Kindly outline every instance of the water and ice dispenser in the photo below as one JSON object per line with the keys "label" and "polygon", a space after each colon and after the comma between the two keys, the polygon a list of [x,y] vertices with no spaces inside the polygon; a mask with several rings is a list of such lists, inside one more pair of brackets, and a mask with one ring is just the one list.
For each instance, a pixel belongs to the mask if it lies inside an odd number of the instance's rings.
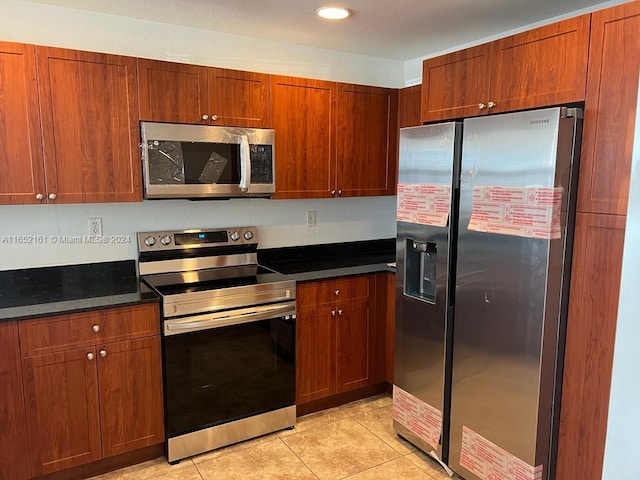
{"label": "water and ice dispenser", "polygon": [[436,243],[421,241],[410,239],[406,239],[405,251],[404,294],[422,301],[434,304],[436,303],[436,279],[437,247]]}

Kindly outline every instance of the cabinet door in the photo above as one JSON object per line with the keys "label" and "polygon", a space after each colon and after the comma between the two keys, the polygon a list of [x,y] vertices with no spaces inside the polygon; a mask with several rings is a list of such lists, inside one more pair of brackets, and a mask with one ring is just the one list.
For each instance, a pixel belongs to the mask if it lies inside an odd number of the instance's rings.
{"label": "cabinet door", "polygon": [[328,305],[323,305],[315,309],[298,310],[296,325],[296,403],[300,404],[332,395],[336,393],[335,361],[336,353],[335,326],[335,307]]}
{"label": "cabinet door", "polygon": [[504,112],[544,106],[583,101],[585,97],[585,91],[588,51],[590,16],[584,15],[501,39],[491,43],[491,76],[489,101],[497,104],[489,111],[493,113]]}
{"label": "cabinet door", "polygon": [[209,72],[209,90],[211,125],[218,125],[248,127],[269,127],[268,88],[268,75],[257,73],[216,68],[211,68]]}
{"label": "cabinet door", "polygon": [[360,196],[395,195],[397,155],[397,90],[344,84],[339,84],[337,103],[337,178],[336,183],[338,196]]}
{"label": "cabinet door", "polygon": [[557,465],[557,480],[597,480],[601,479],[606,434],[621,271],[624,237],[625,217],[578,213],[576,220],[575,241],[568,315]]}
{"label": "cabinet door", "polygon": [[384,273],[385,297],[385,334],[385,379],[389,384],[393,384],[394,374],[395,335],[395,286],[396,277],[395,273]]}
{"label": "cabinet door", "polygon": [[22,359],[23,387],[25,396],[28,434],[31,460],[31,471],[35,477],[95,461],[101,458],[101,449],[95,348],[91,347]]}
{"label": "cabinet door", "polygon": [[485,44],[479,46],[455,52],[423,61],[422,94],[421,98],[422,102],[421,115],[422,122],[428,122],[474,116],[486,114],[488,110],[486,106],[488,101],[490,72],[489,53],[489,46]]}
{"label": "cabinet door", "polygon": [[138,59],[138,86],[140,109],[140,120],[163,122],[201,124],[208,124],[209,109],[208,86],[208,67],[144,59]]}
{"label": "cabinet door", "polygon": [[23,480],[31,477],[30,472],[25,412],[22,385],[22,379],[19,356],[19,343],[16,322],[0,322],[0,385],[0,477],[4,480]]}
{"label": "cabinet door", "polygon": [[335,188],[335,97],[336,83],[298,78],[271,76],[271,111],[272,125],[276,132],[276,191],[275,198],[314,198],[331,197]]}
{"label": "cabinet door", "polygon": [[98,371],[103,457],[107,457],[164,442],[160,337],[154,336],[98,346]]}
{"label": "cabinet door", "polygon": [[585,110],[582,151],[579,179],[578,211],[597,213],[625,214],[627,209],[632,153],[633,147],[640,60],[640,2],[635,1],[593,13]]}
{"label": "cabinet door", "polygon": [[338,303],[336,307],[336,361],[337,365],[336,374],[337,391],[342,392],[365,386],[371,383],[371,360],[370,338],[372,326],[370,309],[367,300],[347,303]]}
{"label": "cabinet door", "polygon": [[50,200],[59,203],[142,201],[141,169],[140,165],[138,108],[135,58],[45,47],[36,47],[47,190]]}
{"label": "cabinet door", "polygon": [[421,104],[422,85],[414,85],[416,86],[407,87],[399,90],[398,112],[399,120],[399,128],[417,126],[421,125],[421,116],[420,112]]}
{"label": "cabinet door", "polygon": [[0,178],[0,204],[13,204],[40,203],[36,196],[45,194],[40,125],[36,79],[35,52],[33,45],[0,42],[0,162],[3,166]]}

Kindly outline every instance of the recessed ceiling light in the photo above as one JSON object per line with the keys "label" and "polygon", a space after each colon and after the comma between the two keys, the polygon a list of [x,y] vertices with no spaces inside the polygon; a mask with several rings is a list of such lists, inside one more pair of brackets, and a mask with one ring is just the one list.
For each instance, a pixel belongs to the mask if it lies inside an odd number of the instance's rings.
{"label": "recessed ceiling light", "polygon": [[347,18],[351,15],[351,11],[345,8],[339,7],[322,7],[316,10],[316,14],[321,17],[326,19],[330,19],[334,20]]}

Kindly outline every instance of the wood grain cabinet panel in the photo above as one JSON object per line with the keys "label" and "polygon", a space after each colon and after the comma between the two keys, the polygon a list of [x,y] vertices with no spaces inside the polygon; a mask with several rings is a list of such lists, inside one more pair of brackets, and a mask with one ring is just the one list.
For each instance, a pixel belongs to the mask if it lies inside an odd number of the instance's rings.
{"label": "wood grain cabinet panel", "polygon": [[578,211],[624,215],[627,209],[633,143],[640,62],[640,2],[635,1],[593,13],[585,109],[578,201]]}
{"label": "wood grain cabinet panel", "polygon": [[272,126],[276,132],[276,191],[275,198],[327,198],[332,196],[332,190],[335,191],[335,154],[336,150],[335,129],[336,84],[332,82],[291,77],[271,76],[271,88]]}
{"label": "wood grain cabinet panel", "polygon": [[618,304],[624,237],[625,217],[577,213],[567,330],[556,479],[561,480],[601,480],[606,434]]}
{"label": "wood grain cabinet panel", "polygon": [[31,477],[30,470],[25,410],[22,383],[22,374],[19,350],[19,340],[16,322],[10,321],[0,322],[0,464],[0,477],[4,480],[25,480]]}
{"label": "wood grain cabinet panel", "polygon": [[165,122],[244,127],[267,127],[269,123],[269,114],[268,75],[257,73],[138,58],[140,109],[140,120],[160,122]]}
{"label": "wood grain cabinet panel", "polygon": [[397,113],[398,103],[397,90],[391,89],[345,84],[338,84],[337,111],[337,155],[336,184],[338,196],[361,196],[394,195],[397,165],[398,118]]}
{"label": "wood grain cabinet panel", "polygon": [[159,306],[153,303],[105,310],[20,321],[18,332],[20,338],[27,425],[32,474],[37,476],[56,472],[105,458],[159,444],[164,441],[163,418]]}
{"label": "wood grain cabinet panel", "polygon": [[49,202],[66,203],[142,201],[142,191],[139,149],[139,132],[136,63],[135,58],[39,46],[36,49],[47,193]]}
{"label": "wood grain cabinet panel", "polygon": [[422,85],[414,85],[416,86],[407,87],[400,89],[398,93],[398,108],[399,128],[418,126],[421,125],[421,103]]}
{"label": "wood grain cabinet panel", "polygon": [[35,46],[15,43],[0,42],[0,162],[3,166],[3,171],[0,177],[0,204],[17,204],[40,203],[37,194],[44,197],[45,191],[37,85],[36,80]]}
{"label": "wood grain cabinet panel", "polygon": [[583,15],[501,39],[496,41],[423,61],[422,104],[422,122],[429,122],[526,109],[580,101],[584,100],[588,51],[590,15]]}
{"label": "wood grain cabinet panel", "polygon": [[384,381],[384,345],[385,339],[384,318],[376,309],[376,274],[300,283],[297,287],[298,312],[297,317],[297,388],[296,403],[302,404]]}

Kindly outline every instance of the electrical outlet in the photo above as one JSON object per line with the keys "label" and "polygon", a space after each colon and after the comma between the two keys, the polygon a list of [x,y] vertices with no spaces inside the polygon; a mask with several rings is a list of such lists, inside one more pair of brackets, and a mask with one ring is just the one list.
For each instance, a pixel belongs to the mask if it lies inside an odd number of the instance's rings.
{"label": "electrical outlet", "polygon": [[307,226],[310,227],[315,227],[316,225],[316,211],[314,210],[311,210],[307,211]]}
{"label": "electrical outlet", "polygon": [[94,236],[101,236],[102,234],[102,219],[100,218],[89,218],[89,235]]}

